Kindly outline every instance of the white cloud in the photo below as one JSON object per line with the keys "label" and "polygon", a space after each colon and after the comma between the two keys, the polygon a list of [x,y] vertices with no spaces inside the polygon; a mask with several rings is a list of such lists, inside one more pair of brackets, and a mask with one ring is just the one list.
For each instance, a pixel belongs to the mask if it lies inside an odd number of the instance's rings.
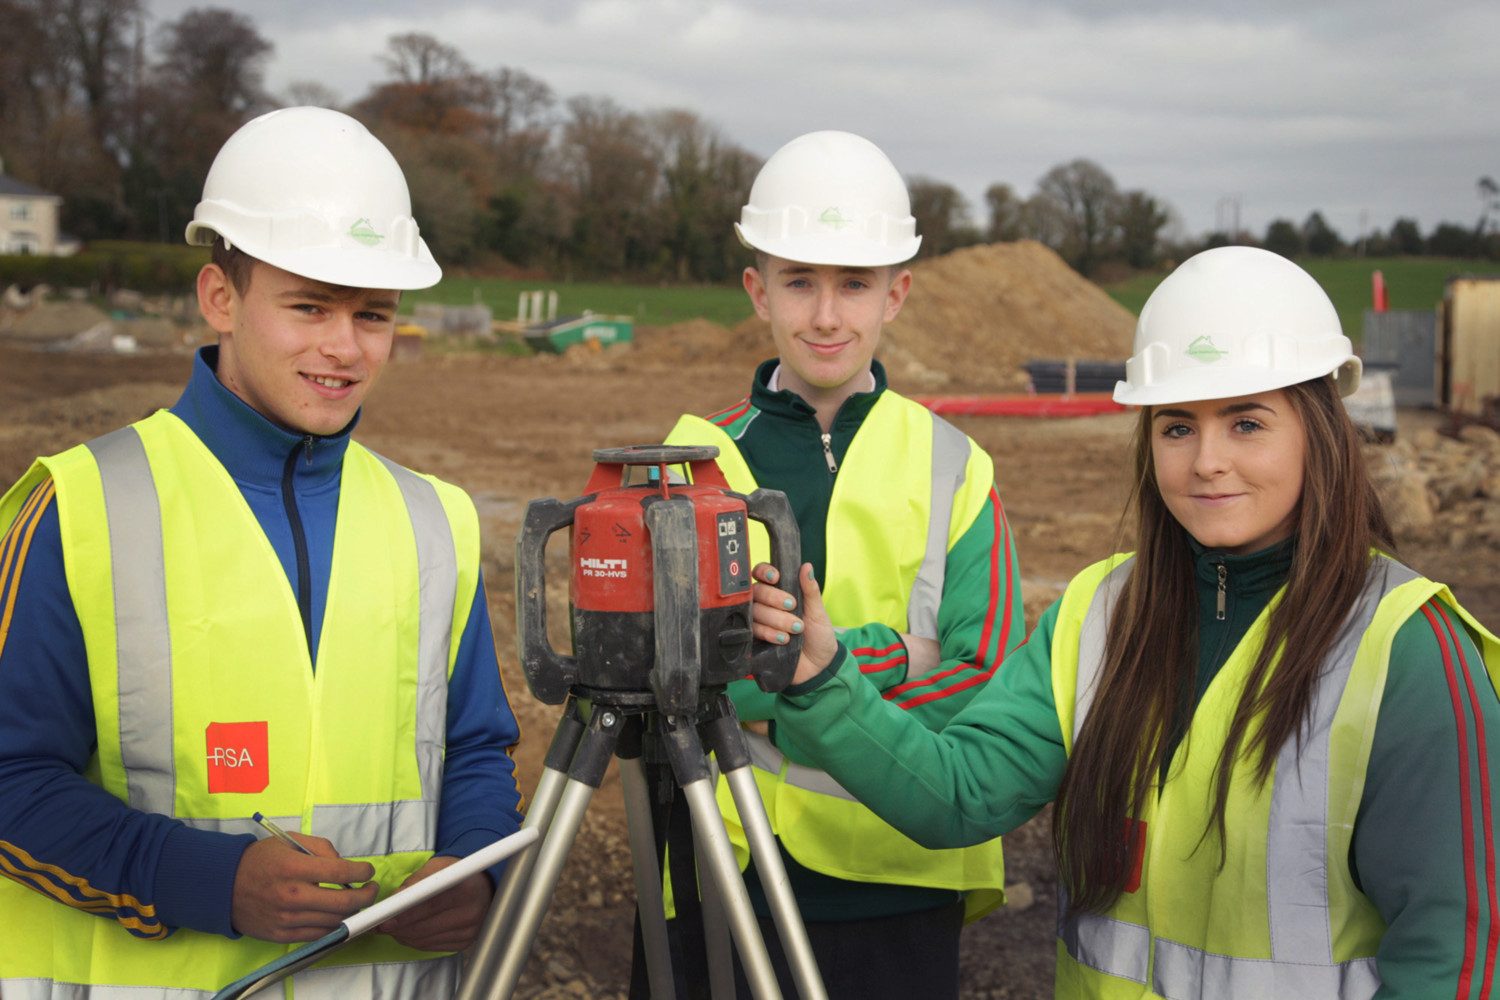
{"label": "white cloud", "polygon": [[[1211,227],[1219,198],[1238,195],[1245,224],[1258,230],[1278,214],[1300,220],[1317,207],[1347,236],[1355,235],[1361,211],[1380,227],[1399,215],[1468,222],[1477,212],[1474,180],[1500,171],[1500,63],[1492,51],[1500,30],[1500,5],[1469,2],[1410,3],[1278,0],[1254,4],[1146,0],[1124,8],[1104,0],[936,0],[923,6],[895,0],[810,4],[779,0],[538,0],[498,4],[369,0],[356,7],[327,0],[262,0],[241,8],[276,45],[268,81],[273,88],[312,78],[352,101],[384,75],[377,57],[390,34],[420,30],[456,46],[480,69],[516,66],[550,84],[561,97],[600,93],[635,111],[684,106],[718,125],[728,137],[764,156],[801,131],[834,126],[860,132],[880,143],[903,170],[955,183],[976,205],[989,182],[1005,181],[1024,194],[1049,166],[1079,157],[1095,159],[1125,187],[1142,187],[1177,206],[1190,232]],[[153,11],[163,21],[191,6],[188,0],[154,0]]]}

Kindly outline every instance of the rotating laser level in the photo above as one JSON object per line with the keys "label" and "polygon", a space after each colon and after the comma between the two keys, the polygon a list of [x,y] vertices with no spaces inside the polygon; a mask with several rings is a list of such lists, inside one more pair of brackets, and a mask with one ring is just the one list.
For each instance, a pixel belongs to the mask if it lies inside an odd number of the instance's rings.
{"label": "rotating laser level", "polygon": [[[732,491],[715,463],[715,447],[642,446],[594,451],[595,468],[583,496],[567,501],[541,499],[530,502],[516,548],[517,647],[528,684],[539,701],[566,704],[523,826],[539,828],[540,841],[511,861],[464,976],[458,1000],[503,1000],[514,990],[583,815],[612,758],[619,759],[636,888],[640,938],[653,1000],[673,1000],[675,987],[662,895],[661,868],[667,823],[673,826],[674,893],[681,921],[700,914],[714,996],[734,995],[732,941],[756,998],[780,998],[779,986],[715,799],[715,766],[730,789],[800,997],[827,999],[751,769],[749,753],[725,686],[749,676],[765,691],[779,691],[791,681],[800,652],[799,635],[783,646],[753,639],[750,523],[765,527],[772,562],[786,583],[799,580],[800,554],[797,524],[785,494],[761,488],[747,496]],[[549,537],[568,527],[571,655],[555,650],[548,637],[545,550]],[[690,830],[669,806],[679,793],[689,808]],[[649,471],[633,484],[631,471]]]}
{"label": "rotating laser level", "polygon": [[[761,522],[769,535],[772,558],[783,580],[796,581],[799,555],[796,522],[784,493],[761,489],[746,497],[732,491],[716,464],[714,447],[645,446],[594,451],[596,466],[582,497],[566,502],[539,500],[531,502],[517,545],[518,652],[532,693],[547,704],[559,704],[575,687],[585,696],[650,698],[662,713],[692,712],[700,690],[752,675],[763,690],[778,691],[790,681],[800,649],[800,636],[783,646],[752,640],[749,520]],[[558,654],[547,639],[544,546],[552,533],[571,525],[569,584],[574,655]],[[656,478],[630,485],[630,470],[654,470]],[[671,468],[686,467],[687,482],[671,483]]]}

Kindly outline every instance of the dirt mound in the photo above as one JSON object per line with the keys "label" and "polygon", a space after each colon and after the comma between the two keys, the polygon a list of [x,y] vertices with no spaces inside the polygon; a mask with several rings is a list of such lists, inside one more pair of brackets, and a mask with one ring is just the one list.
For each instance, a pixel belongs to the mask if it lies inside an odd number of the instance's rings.
{"label": "dirt mound", "polygon": [[1476,425],[1463,428],[1455,439],[1428,427],[1388,447],[1367,446],[1366,455],[1371,474],[1399,540],[1442,540],[1452,550],[1465,551],[1477,544],[1500,544],[1500,457],[1500,434],[1490,428]]}
{"label": "dirt mound", "polygon": [[[1032,240],[970,247],[915,265],[912,292],[899,318],[886,327],[878,354],[896,387],[911,390],[937,390],[957,392],[1004,392],[1024,390],[1027,380],[1022,364],[1033,359],[1122,360],[1128,356],[1135,318],[1098,287],[1072,270],[1054,251]],[[753,317],[736,327],[736,332],[760,337],[762,343],[769,343],[766,324]]]}
{"label": "dirt mound", "polygon": [[747,335],[702,318],[698,318],[660,327],[642,327],[637,330],[635,340],[636,356],[642,363],[662,365],[716,363],[721,361],[726,365],[744,370],[774,353],[770,345],[769,331],[763,328],[757,332],[764,336]]}
{"label": "dirt mound", "polygon": [[916,265],[912,293],[900,317],[886,329],[889,366],[916,382],[977,391],[1007,391],[1025,388],[1026,378],[1021,366],[1030,359],[1067,359],[1121,360],[1128,356],[1135,318],[1095,285],[1077,274],[1052,249],[1033,241],[971,247]]}
{"label": "dirt mound", "polygon": [[38,344],[59,341],[108,325],[110,318],[108,314],[88,303],[62,301],[40,303],[16,314],[6,316],[4,322],[0,322],[0,334],[14,341]]}

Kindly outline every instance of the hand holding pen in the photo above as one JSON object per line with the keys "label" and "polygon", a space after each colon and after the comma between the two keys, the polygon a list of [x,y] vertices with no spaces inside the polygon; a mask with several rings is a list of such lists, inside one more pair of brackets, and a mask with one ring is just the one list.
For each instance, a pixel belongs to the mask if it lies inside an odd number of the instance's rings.
{"label": "hand holding pen", "polygon": [[[338,926],[341,921],[375,901],[380,887],[370,880],[375,873],[371,864],[341,859],[333,845],[320,837],[293,837],[258,814],[254,819],[273,834],[246,847],[235,874],[231,907],[232,929],[242,934],[279,943],[314,940]],[[343,884],[352,888],[328,888]]]}
{"label": "hand holding pen", "polygon": [[[258,811],[252,814],[252,820],[268,831],[273,837],[297,851],[307,856],[319,856],[270,819]],[[343,889],[352,889],[356,886],[351,883],[328,883],[336,884]]]}

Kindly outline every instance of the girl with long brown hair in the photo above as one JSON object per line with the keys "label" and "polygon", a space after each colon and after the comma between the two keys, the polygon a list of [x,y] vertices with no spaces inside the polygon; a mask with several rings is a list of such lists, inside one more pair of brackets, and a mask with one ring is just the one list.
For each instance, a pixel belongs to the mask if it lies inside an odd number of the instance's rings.
{"label": "girl with long brown hair", "polygon": [[[798,747],[882,817],[927,847],[954,847],[1006,833],[1054,801],[1053,834],[1060,870],[1057,997],[1283,998],[1487,997],[1496,978],[1500,935],[1491,777],[1500,778],[1500,643],[1437,585],[1396,561],[1389,527],[1364,469],[1356,434],[1339,399],[1357,386],[1361,369],[1325,292],[1297,265],[1262,250],[1231,246],[1202,253],[1179,266],[1144,306],[1118,400],[1141,406],[1134,458],[1137,552],[1113,556],[1081,572],[976,700],[939,733],[906,724],[855,671],[825,620],[815,583],[803,567],[805,644],[796,680],[777,702],[777,738]],[[758,568],[756,624],[763,638],[794,630],[769,566]]]}

